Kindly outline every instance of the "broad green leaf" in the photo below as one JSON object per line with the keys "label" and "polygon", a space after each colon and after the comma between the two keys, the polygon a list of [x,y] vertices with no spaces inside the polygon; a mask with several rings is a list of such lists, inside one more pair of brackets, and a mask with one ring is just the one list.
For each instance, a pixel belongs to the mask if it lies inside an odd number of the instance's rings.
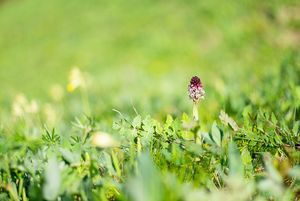
{"label": "broad green leaf", "polygon": [[290,170],[289,174],[290,176],[296,178],[299,182],[300,180],[300,165],[296,166],[295,166]]}
{"label": "broad green leaf", "polygon": [[141,154],[138,161],[138,174],[128,182],[127,187],[129,192],[131,196],[134,201],[155,201],[162,200],[164,191],[159,172],[152,161],[149,154]]}
{"label": "broad green leaf", "polygon": [[229,153],[228,151],[229,157],[229,170],[230,168],[229,175],[232,176],[237,176],[242,177],[243,175],[243,165],[239,151],[235,143],[233,142],[232,141],[229,145]]}
{"label": "broad green leaf", "polygon": [[[210,145],[214,145],[215,143],[211,138],[209,133],[203,132],[201,133],[201,137],[202,135],[205,141],[206,142],[210,144]],[[193,134],[192,137],[194,137]]]}
{"label": "broad green leaf", "polygon": [[274,196],[278,197],[277,198],[283,194],[283,191],[282,186],[277,183],[275,183],[272,179],[268,178],[266,179],[264,179],[258,183],[258,186],[259,190],[270,195]]}
{"label": "broad green leaf", "polygon": [[264,162],[265,162],[266,169],[270,178],[271,179],[276,182],[279,183],[283,182],[282,181],[282,178],[278,171],[275,168],[272,164],[271,156],[268,154],[267,154],[263,157],[265,158]]}
{"label": "broad green leaf", "polygon": [[244,168],[245,166],[246,174],[250,173],[248,174],[250,175],[252,173],[253,169],[252,163],[252,159],[250,153],[247,148],[245,148],[242,150],[241,157],[242,161]]}
{"label": "broad green leaf", "polygon": [[51,158],[51,160],[50,158],[47,165],[46,165],[44,177],[45,177],[45,182],[43,186],[43,193],[44,199],[49,200],[55,200],[57,197],[59,193],[60,187],[60,171],[57,160],[55,158]]}
{"label": "broad green leaf", "polygon": [[203,152],[202,147],[198,144],[189,142],[185,142],[184,144],[187,150],[197,155],[201,155]]}
{"label": "broad green leaf", "polygon": [[222,134],[222,133],[218,127],[217,126],[216,122],[214,122],[211,129],[211,135],[214,142],[219,146],[221,146]]}

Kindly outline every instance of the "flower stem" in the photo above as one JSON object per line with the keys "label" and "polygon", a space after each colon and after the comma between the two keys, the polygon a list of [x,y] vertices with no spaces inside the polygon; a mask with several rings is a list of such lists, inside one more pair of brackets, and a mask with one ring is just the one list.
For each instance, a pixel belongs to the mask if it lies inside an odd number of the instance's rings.
{"label": "flower stem", "polygon": [[198,103],[196,102],[194,102],[193,107],[193,117],[194,121],[199,121],[198,107]]}

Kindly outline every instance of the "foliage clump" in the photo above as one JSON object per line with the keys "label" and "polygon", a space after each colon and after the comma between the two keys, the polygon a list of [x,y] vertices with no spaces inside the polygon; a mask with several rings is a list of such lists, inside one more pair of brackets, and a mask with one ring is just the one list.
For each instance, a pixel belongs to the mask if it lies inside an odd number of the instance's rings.
{"label": "foliage clump", "polygon": [[[49,129],[45,124],[40,126],[35,114],[24,111],[12,117],[7,126],[2,126],[0,132],[0,196],[1,200],[38,200],[42,198],[48,200],[175,200],[298,200],[300,192],[300,178],[299,91],[299,73],[297,63],[292,59],[282,65],[282,70],[278,76],[272,78],[271,82],[275,84],[272,91],[267,90],[270,82],[266,81],[257,91],[260,97],[253,101],[245,98],[244,103],[239,106],[242,112],[220,110],[219,117],[212,122],[196,121],[184,112],[181,116],[166,115],[163,121],[148,116],[139,115],[134,107],[137,116],[128,116],[115,109],[115,118],[111,128],[106,127],[106,132],[103,132],[104,125],[97,118],[86,116],[78,117],[70,124],[61,124],[59,128]],[[291,74],[287,81],[281,82],[287,74]],[[22,101],[22,107],[27,108],[26,101]]]}

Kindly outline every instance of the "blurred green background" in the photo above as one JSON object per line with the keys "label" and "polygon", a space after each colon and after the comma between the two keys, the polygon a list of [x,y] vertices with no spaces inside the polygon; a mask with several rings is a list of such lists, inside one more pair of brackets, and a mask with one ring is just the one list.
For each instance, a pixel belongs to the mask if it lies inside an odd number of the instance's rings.
{"label": "blurred green background", "polygon": [[[92,81],[89,93],[93,94],[90,101],[97,104],[110,102],[118,106],[132,102],[139,102],[143,108],[150,96],[144,94],[151,94],[151,101],[155,103],[157,97],[178,97],[177,103],[175,98],[175,108],[181,104],[178,100],[185,99],[183,105],[187,103],[186,90],[188,81],[192,75],[200,75],[208,91],[240,90],[241,86],[250,91],[259,84],[262,75],[269,75],[277,72],[281,61],[291,52],[299,49],[300,37],[300,6],[299,1],[293,0],[278,1],[274,0],[270,1],[251,0],[245,1],[224,1],[220,0],[208,1],[186,1],[130,0],[126,1],[120,0],[105,1],[97,0],[79,1],[53,0],[49,1],[29,0],[5,0],[0,2],[0,89],[1,101],[9,100],[20,92],[29,97],[44,100],[49,99],[49,90],[53,84],[58,84],[65,89],[68,79],[68,75],[72,66],[77,66],[83,71],[87,73]],[[169,103],[165,105],[158,103],[157,107],[166,108]]]}

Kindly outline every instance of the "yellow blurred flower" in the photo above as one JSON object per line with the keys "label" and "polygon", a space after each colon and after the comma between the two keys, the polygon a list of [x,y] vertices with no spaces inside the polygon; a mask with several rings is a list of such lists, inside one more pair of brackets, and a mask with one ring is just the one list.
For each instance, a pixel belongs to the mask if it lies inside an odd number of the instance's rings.
{"label": "yellow blurred flower", "polygon": [[70,71],[69,78],[69,82],[67,86],[68,93],[69,92],[73,92],[76,88],[81,87],[84,85],[84,79],[82,73],[78,67],[72,67],[74,68]]}

